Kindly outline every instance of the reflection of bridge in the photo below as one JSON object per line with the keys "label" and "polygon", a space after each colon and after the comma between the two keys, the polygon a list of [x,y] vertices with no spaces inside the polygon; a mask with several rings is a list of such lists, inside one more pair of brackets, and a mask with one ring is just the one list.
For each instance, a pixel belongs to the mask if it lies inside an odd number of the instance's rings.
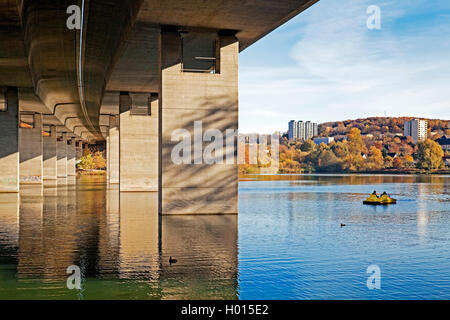
{"label": "reflection of bridge", "polygon": [[[81,183],[75,186],[44,188],[35,185],[23,186],[20,197],[16,194],[0,194],[1,203],[0,218],[0,266],[6,264],[15,266],[8,277],[5,268],[1,269],[2,283],[9,283],[0,287],[0,299],[11,297],[28,299],[43,298],[50,296],[62,298],[73,293],[66,289],[67,267],[71,265],[83,267],[83,276],[86,280],[86,297],[113,299],[118,296],[143,299],[152,297],[160,299],[190,298],[195,299],[208,298],[237,299],[237,216],[231,215],[193,216],[186,215],[159,216],[157,192],[119,192],[117,185],[107,189],[102,185]],[[170,255],[178,259],[177,267],[170,266],[169,261]],[[42,288],[46,282],[53,284],[43,295]]]}
{"label": "reflection of bridge", "polygon": [[[81,9],[80,29],[71,30],[65,25],[69,16],[66,12],[72,1],[29,0],[4,0],[0,5],[0,91],[5,95],[0,100],[0,191],[19,192],[19,182],[42,183],[42,179],[52,179],[74,175],[75,158],[85,143],[107,140],[109,182],[120,183],[120,191],[159,191],[159,212],[164,214],[179,213],[237,213],[237,163],[223,165],[185,164],[175,166],[170,159],[172,147],[171,134],[175,129],[182,128],[194,133],[193,121],[203,120],[203,129],[238,129],[238,53],[286,21],[307,8],[318,0],[228,0],[188,1],[182,8],[177,0],[78,1]],[[27,128],[18,128],[19,121],[28,124]]]}

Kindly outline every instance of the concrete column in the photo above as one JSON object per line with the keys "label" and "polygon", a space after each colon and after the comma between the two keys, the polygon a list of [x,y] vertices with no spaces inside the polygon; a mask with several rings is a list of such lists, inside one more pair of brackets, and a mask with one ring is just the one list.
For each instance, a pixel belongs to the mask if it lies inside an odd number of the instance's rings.
{"label": "concrete column", "polygon": [[[180,35],[176,32],[162,30],[160,44],[160,165],[160,214],[238,214],[238,178],[236,141],[231,152],[224,148],[226,129],[237,130],[238,126],[238,60],[239,44],[235,37],[220,36],[217,42],[217,72],[213,74],[209,73],[182,72],[181,63],[182,53]],[[172,152],[175,146],[180,144],[181,137],[172,142],[172,134],[180,129],[187,131],[187,138],[192,149],[187,163],[176,164],[172,159]],[[218,162],[208,164],[202,154],[211,143],[201,135],[211,129],[210,133],[219,131],[223,137],[223,144],[215,148],[214,156],[223,160],[222,164]],[[194,121],[201,121],[199,126],[194,130]],[[194,148],[196,140],[202,148]]]}
{"label": "concrete column", "polygon": [[110,181],[110,150],[109,133],[109,128],[106,133],[106,165],[107,173],[106,171],[107,179],[108,184]]}
{"label": "concrete column", "polygon": [[120,171],[119,164],[119,131],[120,131],[119,127],[118,118],[115,116],[110,116],[110,125],[109,130],[108,141],[109,147],[107,151],[108,152],[107,156],[108,160],[107,167],[108,165],[107,171],[108,170],[109,183],[115,184],[119,183],[119,169]]}
{"label": "concrete column", "polygon": [[50,136],[43,136],[43,178],[47,180],[57,180],[57,139],[56,126],[52,125],[50,128]]}
{"label": "concrete column", "polygon": [[66,178],[67,176],[67,137],[66,133],[62,133],[62,137],[58,137],[57,146],[57,173],[58,178]]}
{"label": "concrete column", "polygon": [[31,115],[34,119],[32,128],[19,128],[19,142],[20,164],[20,182],[22,183],[41,184],[43,179],[43,145],[42,122],[42,115],[37,113]]}
{"label": "concrete column", "polygon": [[82,143],[81,147],[82,149],[82,155],[84,155],[86,150],[87,150],[88,146],[88,144],[83,142]]}
{"label": "concrete column", "polygon": [[76,154],[75,138],[72,138],[68,140],[67,151],[67,175],[70,176],[75,176],[76,172],[75,168],[76,162],[75,160]]}
{"label": "concrete column", "polygon": [[76,144],[76,160],[80,160],[83,155],[83,142],[81,141],[77,141]]}
{"label": "concrete column", "polygon": [[[119,105],[120,113],[120,191],[158,191],[158,147],[159,143],[158,138],[158,101],[157,94],[131,94],[121,93]],[[150,113],[141,115],[131,114],[131,106],[138,109],[141,108],[147,111],[150,106]],[[112,141],[112,135],[109,140]],[[114,143],[111,143],[111,149]]]}
{"label": "concrete column", "polygon": [[5,93],[4,91],[6,111],[0,105],[0,169],[0,192],[19,192],[19,137],[18,114],[18,92],[17,88],[8,88]]}

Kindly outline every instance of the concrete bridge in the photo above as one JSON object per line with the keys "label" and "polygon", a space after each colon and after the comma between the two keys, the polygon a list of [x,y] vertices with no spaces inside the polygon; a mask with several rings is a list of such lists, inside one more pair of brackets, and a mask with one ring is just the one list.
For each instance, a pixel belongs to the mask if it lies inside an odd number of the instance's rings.
{"label": "concrete bridge", "polygon": [[[174,164],[171,158],[172,149],[177,142],[172,141],[172,133],[181,127],[195,136],[194,121],[202,121],[203,129],[238,129],[238,53],[319,0],[119,0],[57,0],[3,0],[0,4],[0,192],[19,192],[20,183],[41,183],[45,180],[75,175],[75,159],[86,143],[107,141],[108,182],[120,184],[120,191],[157,191],[159,199],[159,213],[164,214],[236,214],[238,189],[237,162],[212,165],[196,161],[199,155],[194,149],[192,163]],[[80,11],[73,10],[67,9],[75,4]],[[229,157],[236,159],[238,153],[234,152]],[[68,19],[75,23],[72,29]]]}

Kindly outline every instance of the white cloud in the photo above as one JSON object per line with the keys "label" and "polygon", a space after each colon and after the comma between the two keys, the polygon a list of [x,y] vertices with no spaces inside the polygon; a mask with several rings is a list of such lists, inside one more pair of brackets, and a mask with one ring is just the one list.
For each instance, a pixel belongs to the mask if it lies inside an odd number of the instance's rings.
{"label": "white cloud", "polygon": [[[257,69],[243,66],[240,73],[240,132],[270,132],[287,129],[287,122],[291,119],[301,119],[321,122],[371,116],[382,116],[386,110],[388,116],[399,116],[406,115],[450,119],[450,46],[449,42],[450,22],[438,16],[428,19],[440,19],[446,23],[427,23],[419,19],[417,24],[412,18],[410,28],[404,23],[409,20],[406,1],[358,1],[350,0],[340,1],[322,0],[310,9],[303,22],[302,37],[292,44],[287,53],[294,63],[274,68],[263,66]],[[366,7],[374,2],[379,4],[382,10],[382,30],[368,30],[366,26]]]}

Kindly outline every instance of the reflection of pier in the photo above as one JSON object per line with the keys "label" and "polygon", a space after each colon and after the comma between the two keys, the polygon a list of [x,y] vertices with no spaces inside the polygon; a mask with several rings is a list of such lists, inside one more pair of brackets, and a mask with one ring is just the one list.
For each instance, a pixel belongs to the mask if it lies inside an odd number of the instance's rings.
{"label": "reflection of pier", "polygon": [[0,264],[11,264],[16,263],[19,240],[19,194],[3,194],[0,198]]}
{"label": "reflection of pier", "polygon": [[[205,292],[215,292],[208,298],[227,299],[237,299],[237,216],[227,215],[197,216],[179,215],[181,216],[162,216],[162,261],[161,278],[164,293],[173,299],[201,299]],[[178,259],[177,264],[170,266],[169,261],[170,255]],[[178,283],[180,279],[184,279],[182,283]]]}
{"label": "reflection of pier", "polygon": [[131,278],[140,278],[156,280],[158,277],[159,263],[158,243],[159,239],[158,204],[157,193],[147,192],[126,192],[120,194],[120,200],[119,204],[120,208],[120,256],[119,273],[120,277]]}
{"label": "reflection of pier", "polygon": [[[66,270],[69,265],[78,265],[82,271],[85,287],[84,296],[89,297],[90,288],[100,284],[103,278],[109,287],[103,294],[107,298],[123,289],[123,281],[129,282],[129,293],[141,298],[151,297],[162,298],[226,298],[233,299],[237,297],[237,215],[213,216],[159,216],[157,193],[119,193],[118,186],[106,186],[102,183],[88,184],[81,183],[77,185],[29,186],[21,190],[21,194],[1,194],[0,199],[0,265],[10,264],[19,289],[32,284],[36,285],[46,283],[63,294],[70,294],[65,287],[67,277]],[[179,261],[170,267],[168,261],[171,255]]]}

